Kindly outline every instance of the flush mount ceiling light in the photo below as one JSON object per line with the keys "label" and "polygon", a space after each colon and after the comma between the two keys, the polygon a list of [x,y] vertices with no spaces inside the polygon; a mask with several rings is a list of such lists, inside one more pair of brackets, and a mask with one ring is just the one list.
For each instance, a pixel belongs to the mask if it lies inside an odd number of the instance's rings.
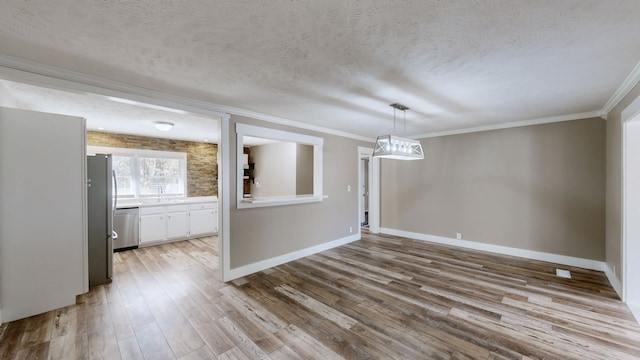
{"label": "flush mount ceiling light", "polygon": [[[405,138],[389,134],[378,136],[375,144],[373,156],[381,158],[400,160],[415,160],[424,159],[424,155],[421,143],[417,140]],[[394,108],[394,131],[395,133],[396,115],[396,110],[403,111],[404,117],[404,127],[406,133],[406,111],[410,108],[398,103],[390,104],[390,106]]]}
{"label": "flush mount ceiling light", "polygon": [[155,123],[154,121],[154,125],[158,130],[163,131],[167,131],[171,130],[174,125],[173,123],[169,122],[160,121],[156,121]]}

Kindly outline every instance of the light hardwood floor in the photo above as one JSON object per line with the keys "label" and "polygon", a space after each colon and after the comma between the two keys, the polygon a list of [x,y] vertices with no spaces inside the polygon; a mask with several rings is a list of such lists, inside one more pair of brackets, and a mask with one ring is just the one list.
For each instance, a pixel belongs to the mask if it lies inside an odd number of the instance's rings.
{"label": "light hardwood floor", "polygon": [[365,234],[363,240],[252,275],[229,284],[221,283],[217,269],[217,238],[211,237],[114,254],[114,283],[93,288],[89,293],[79,297],[76,305],[0,326],[0,359],[370,359],[640,359],[640,328],[625,305],[620,302],[602,273],[562,266],[572,272],[572,280],[557,278],[552,264],[449,247],[394,237]]}

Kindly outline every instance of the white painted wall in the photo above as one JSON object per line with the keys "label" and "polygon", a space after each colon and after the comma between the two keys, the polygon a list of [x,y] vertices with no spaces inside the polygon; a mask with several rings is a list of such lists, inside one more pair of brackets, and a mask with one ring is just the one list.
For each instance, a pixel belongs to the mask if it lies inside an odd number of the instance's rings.
{"label": "white painted wall", "polygon": [[0,108],[0,305],[2,313],[2,321],[11,321],[74,304],[76,295],[87,291],[86,232],[85,120],[80,118],[11,109]]}
{"label": "white painted wall", "polygon": [[624,254],[624,265],[626,266],[624,279],[626,284],[625,289],[626,302],[633,312],[636,318],[640,319],[640,263],[637,258],[637,254],[640,254],[640,141],[640,115],[637,115],[624,124],[625,163],[624,186],[624,204],[625,208],[624,213],[624,235],[625,239]]}

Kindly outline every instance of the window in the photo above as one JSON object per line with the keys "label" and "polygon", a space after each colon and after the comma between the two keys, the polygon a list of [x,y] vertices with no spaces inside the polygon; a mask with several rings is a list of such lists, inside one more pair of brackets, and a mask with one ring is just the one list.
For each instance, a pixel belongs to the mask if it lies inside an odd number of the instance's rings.
{"label": "window", "polygon": [[134,156],[123,156],[113,155],[113,159],[112,166],[116,174],[116,180],[118,188],[118,193],[119,197],[135,197],[135,190],[133,176]]}
{"label": "window", "polygon": [[118,198],[139,198],[163,196],[168,197],[186,197],[186,165],[187,153],[146,150],[88,146],[88,153],[105,153],[113,155],[112,167],[116,174],[116,179],[118,186]]}

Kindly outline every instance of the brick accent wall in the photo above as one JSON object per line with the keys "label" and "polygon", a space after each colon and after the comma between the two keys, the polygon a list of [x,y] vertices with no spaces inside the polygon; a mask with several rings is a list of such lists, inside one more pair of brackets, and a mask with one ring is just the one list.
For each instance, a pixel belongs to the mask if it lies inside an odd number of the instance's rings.
{"label": "brick accent wall", "polygon": [[187,152],[187,196],[191,197],[202,196],[218,196],[217,181],[218,174],[217,159],[217,153],[218,149],[216,144],[184,141],[170,139],[154,138],[131,135],[107,133],[103,132],[87,131],[86,135],[87,141],[87,145],[150,150]]}

